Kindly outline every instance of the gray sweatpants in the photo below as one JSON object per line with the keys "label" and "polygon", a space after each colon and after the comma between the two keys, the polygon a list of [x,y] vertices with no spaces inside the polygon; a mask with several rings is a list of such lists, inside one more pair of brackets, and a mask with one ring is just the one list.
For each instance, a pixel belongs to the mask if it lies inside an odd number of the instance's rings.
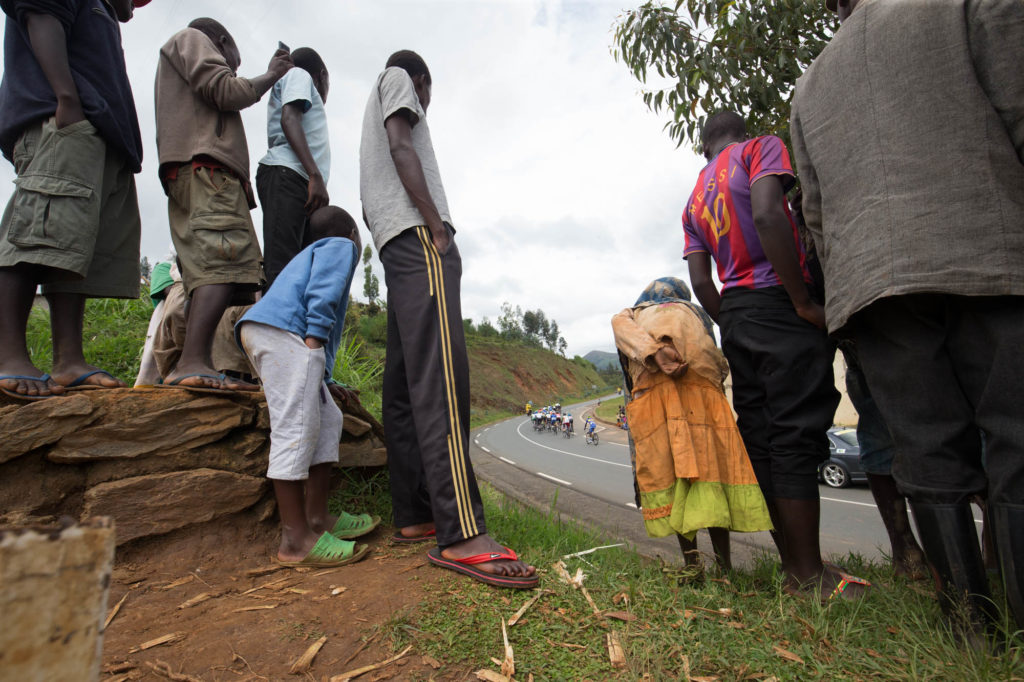
{"label": "gray sweatpants", "polygon": [[325,382],[325,354],[323,349],[309,349],[298,335],[261,323],[243,322],[240,333],[241,342],[249,359],[262,381],[271,423],[271,444],[267,478],[281,480],[306,480],[311,466],[338,461],[343,415],[330,395]]}

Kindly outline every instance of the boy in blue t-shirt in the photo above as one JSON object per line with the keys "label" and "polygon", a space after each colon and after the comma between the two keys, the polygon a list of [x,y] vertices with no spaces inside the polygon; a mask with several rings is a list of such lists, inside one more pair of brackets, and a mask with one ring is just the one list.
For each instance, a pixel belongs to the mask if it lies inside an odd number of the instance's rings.
{"label": "boy in blue t-shirt", "polygon": [[337,461],[343,418],[330,393],[347,402],[353,395],[330,378],[344,323],[352,277],[360,255],[360,241],[356,224],[347,211],[330,205],[315,212],[310,221],[316,241],[301,251],[287,264],[265,296],[242,317],[235,329],[236,340],[261,378],[270,415],[271,437],[268,477],[272,480],[281,518],[282,536],[277,558],[281,564],[291,566],[335,566],[353,562],[365,556],[369,547],[346,540],[369,533],[381,520],[366,514],[330,516],[327,505],[331,469]]}

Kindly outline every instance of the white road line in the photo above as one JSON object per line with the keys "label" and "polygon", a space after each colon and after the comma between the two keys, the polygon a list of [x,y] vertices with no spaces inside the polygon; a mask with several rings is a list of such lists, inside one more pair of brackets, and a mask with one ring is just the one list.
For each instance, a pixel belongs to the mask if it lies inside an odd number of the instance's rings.
{"label": "white road line", "polygon": [[490,430],[490,427],[487,427],[482,431],[485,432],[487,431]]}
{"label": "white road line", "polygon": [[537,472],[537,475],[558,483],[568,486],[570,486],[573,484],[571,482],[565,481],[543,473],[541,472]]}
{"label": "white road line", "polygon": [[486,447],[482,446],[480,446],[481,450],[488,453],[488,454],[492,454],[491,450]]}
{"label": "white road line", "polygon": [[631,502],[627,503],[626,502],[626,506],[634,509],[637,509],[637,505],[635,503]]}
{"label": "white road line", "polygon": [[[820,499],[824,501],[829,501],[842,503],[878,509],[876,504],[859,502],[850,500],[846,500],[822,496]],[[974,519],[975,523],[979,524],[983,524],[983,519]]]}
{"label": "white road line", "polygon": [[576,454],[544,445],[525,436],[520,430],[522,426],[521,424],[516,430],[521,437],[531,443],[540,447],[570,456],[620,467],[627,468],[633,468],[628,464],[623,464]]}
{"label": "white road line", "polygon": [[479,440],[478,438],[474,438],[474,444],[478,445],[479,447]]}
{"label": "white road line", "polygon": [[515,462],[502,456],[499,456],[499,459],[511,465],[515,465]]}
{"label": "white road line", "polygon": [[855,505],[873,508],[877,508],[877,505],[873,504],[835,498],[825,497],[823,496],[819,499],[826,501],[830,501]]}

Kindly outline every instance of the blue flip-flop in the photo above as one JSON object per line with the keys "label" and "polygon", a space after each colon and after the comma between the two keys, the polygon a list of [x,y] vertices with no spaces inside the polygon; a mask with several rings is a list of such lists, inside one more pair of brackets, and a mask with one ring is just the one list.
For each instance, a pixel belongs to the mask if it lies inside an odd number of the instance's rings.
{"label": "blue flip-flop", "polygon": [[83,390],[106,389],[117,388],[94,384],[89,384],[85,383],[87,379],[95,375],[100,374],[105,375],[115,380],[117,379],[108,371],[101,369],[97,369],[85,373],[79,376],[74,380],[65,386],[65,389],[72,390]]}
{"label": "blue flip-flop", "polygon": [[[24,394],[1,387],[0,392],[15,399],[30,401],[41,400],[56,397],[56,394],[51,393],[44,395],[32,395]],[[17,380],[40,381],[44,383],[48,382],[51,378],[50,374],[45,374],[38,377],[19,375],[0,375],[0,380]]]}

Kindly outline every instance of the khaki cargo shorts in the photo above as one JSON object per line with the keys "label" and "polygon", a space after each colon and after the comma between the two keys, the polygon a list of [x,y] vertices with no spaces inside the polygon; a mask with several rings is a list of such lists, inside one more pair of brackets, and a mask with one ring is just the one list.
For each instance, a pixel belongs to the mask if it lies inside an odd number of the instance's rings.
{"label": "khaki cargo shorts", "polygon": [[5,209],[0,227],[0,268],[32,263],[51,268],[44,276],[43,293],[76,293],[89,297],[136,298],[139,294],[139,254],[141,227],[134,175],[127,159],[103,140],[89,121],[84,120],[57,130],[54,118],[26,128],[15,145],[12,156],[17,175],[15,191]]}
{"label": "khaki cargo shorts", "polygon": [[262,256],[250,215],[247,196],[241,182],[228,171],[203,167],[194,168],[190,162],[179,166],[176,177],[167,182],[170,229],[187,298],[197,287],[215,284],[234,284],[251,291],[259,289],[263,281],[261,260]]}

